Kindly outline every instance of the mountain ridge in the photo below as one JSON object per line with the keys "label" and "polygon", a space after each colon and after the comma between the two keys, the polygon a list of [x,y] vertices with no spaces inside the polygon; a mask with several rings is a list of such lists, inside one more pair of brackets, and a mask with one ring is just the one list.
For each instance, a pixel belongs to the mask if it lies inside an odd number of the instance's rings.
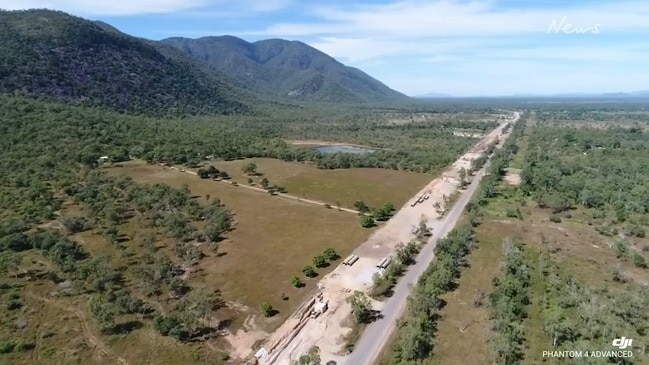
{"label": "mountain ridge", "polygon": [[95,22],[61,12],[43,9],[19,11],[0,11],[0,93],[26,95],[89,105],[109,107],[125,113],[145,113],[155,115],[182,114],[237,114],[251,112],[252,108],[246,102],[248,96],[220,79],[218,75],[204,72],[191,61],[185,61],[180,58],[173,59],[162,54],[157,48],[141,39],[128,35],[105,23]]}
{"label": "mountain ridge", "polygon": [[[302,102],[342,103],[348,104],[398,102],[408,100],[407,96],[393,90],[358,69],[346,66],[303,42],[271,39],[251,43],[233,36],[215,36],[194,40],[179,38],[156,41],[130,35],[105,22],[88,20],[59,11],[43,9],[13,11],[0,10],[0,94],[14,94],[91,106],[107,107],[128,114],[171,115],[198,115],[260,113],[266,106],[295,108]],[[195,44],[207,41],[208,46]]]}
{"label": "mountain ridge", "polygon": [[250,42],[231,35],[211,36],[193,39],[180,37],[167,38],[159,41],[176,48],[236,79],[253,89],[279,92],[282,96],[295,100],[337,102],[345,101],[356,102],[366,102],[407,99],[405,95],[391,89],[362,71],[352,67],[346,66],[332,57],[300,41],[293,41],[276,38]]}

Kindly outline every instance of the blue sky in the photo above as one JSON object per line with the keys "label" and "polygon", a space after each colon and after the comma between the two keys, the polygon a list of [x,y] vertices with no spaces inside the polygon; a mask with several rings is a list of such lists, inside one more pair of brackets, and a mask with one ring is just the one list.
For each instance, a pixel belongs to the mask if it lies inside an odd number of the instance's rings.
{"label": "blue sky", "polygon": [[649,90],[649,1],[559,0],[425,0],[327,0],[107,0],[0,0],[0,9],[46,8],[57,9],[92,19],[105,21],[130,34],[151,39],[160,39],[173,36],[195,37],[229,34],[251,41],[269,38],[281,38],[303,41],[329,54],[345,64],[357,67],[391,87],[410,95],[418,95],[433,92],[462,96],[484,96],[529,93],[603,92]]}

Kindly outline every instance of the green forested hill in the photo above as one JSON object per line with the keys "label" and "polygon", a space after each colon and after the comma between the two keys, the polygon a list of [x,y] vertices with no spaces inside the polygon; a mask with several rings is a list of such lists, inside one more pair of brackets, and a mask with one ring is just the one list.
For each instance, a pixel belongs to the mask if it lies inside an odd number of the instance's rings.
{"label": "green forested hill", "polygon": [[232,36],[221,36],[196,39],[178,38],[171,38],[160,41],[182,51],[214,67],[218,70],[238,80],[251,88],[265,92],[270,92],[296,100],[334,102],[375,102],[401,100],[407,100],[406,96],[390,88],[361,71],[344,65],[324,53],[301,42],[278,39],[271,39],[250,43]]}
{"label": "green forested hill", "polygon": [[235,87],[220,79],[219,74],[207,72],[199,66],[176,57],[169,57],[147,42],[121,33],[103,24],[89,21],[57,11],[41,10],[23,11],[0,11],[0,93],[21,94],[77,102],[88,105],[105,106],[124,112],[159,115],[216,114],[231,114],[251,111],[246,100],[251,98],[245,95]]}

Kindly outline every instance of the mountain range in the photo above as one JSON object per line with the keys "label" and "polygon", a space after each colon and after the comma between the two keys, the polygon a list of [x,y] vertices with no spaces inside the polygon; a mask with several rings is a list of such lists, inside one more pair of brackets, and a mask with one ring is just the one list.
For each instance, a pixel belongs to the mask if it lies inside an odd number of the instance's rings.
{"label": "mountain range", "polygon": [[278,103],[313,102],[368,103],[409,100],[406,96],[393,90],[359,70],[344,65],[333,58],[301,42],[273,39],[251,43],[232,36],[208,37],[197,39],[176,38],[154,41],[130,36],[105,23],[91,21],[58,11],[37,9],[22,11],[0,11],[0,93],[25,95],[112,108],[123,112],[161,115],[176,114],[228,114],[253,112],[261,104],[272,102]]}
{"label": "mountain range", "polygon": [[[645,98],[649,97],[649,90],[645,90],[641,91],[621,92],[599,93],[586,93],[582,92],[553,94],[540,94],[524,93],[507,95],[491,96],[491,98],[559,98],[607,98]],[[446,98],[484,98],[484,96],[473,96],[461,97],[440,93],[430,93],[416,96],[414,98],[423,99]]]}
{"label": "mountain range", "polygon": [[233,36],[219,36],[195,39],[179,38],[163,39],[162,43],[172,46],[230,76],[242,82],[249,88],[266,92],[276,92],[283,96],[295,99],[334,102],[351,102],[382,101],[390,99],[403,99],[407,97],[391,89],[356,68],[346,66],[324,53],[301,42],[278,39],[271,39],[250,43]]}

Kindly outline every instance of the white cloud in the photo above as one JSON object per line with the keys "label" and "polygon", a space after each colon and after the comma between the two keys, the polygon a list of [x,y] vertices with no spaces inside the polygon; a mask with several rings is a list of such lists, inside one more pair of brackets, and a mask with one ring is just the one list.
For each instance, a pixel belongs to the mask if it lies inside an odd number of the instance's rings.
{"label": "white cloud", "polygon": [[211,5],[216,5],[222,8],[223,12],[210,11],[192,13],[195,15],[204,16],[209,13],[213,17],[217,17],[223,14],[235,14],[274,11],[288,6],[293,0],[0,0],[0,9],[13,10],[36,8],[44,8],[60,10],[79,15],[106,16],[130,16],[144,14],[169,14],[201,8]]}
{"label": "white cloud", "polygon": [[349,62],[355,63],[383,57],[414,57],[421,56],[440,57],[447,54],[467,49],[475,49],[489,47],[495,47],[514,46],[521,43],[519,41],[505,40],[496,38],[486,39],[467,38],[459,39],[418,39],[414,40],[400,39],[382,39],[378,37],[356,38],[322,37],[309,43],[314,47],[334,57]]}
{"label": "white cloud", "polygon": [[397,37],[424,38],[431,37],[496,36],[546,33],[553,21],[559,22],[566,16],[566,21],[578,27],[590,27],[600,23],[602,32],[635,29],[649,30],[649,24],[646,20],[649,15],[649,2],[641,1],[625,1],[596,5],[583,3],[567,8],[534,8],[514,10],[498,8],[494,1],[474,1],[468,3],[448,0],[434,1],[411,0],[382,5],[346,6],[316,8],[312,13],[320,20],[315,23],[285,23],[271,26],[260,32],[269,35],[283,36],[332,35],[349,34],[370,35],[377,34],[382,37]]}
{"label": "white cloud", "polygon": [[17,10],[35,8],[44,8],[60,10],[76,14],[85,15],[124,16],[142,14],[152,14],[169,13],[189,9],[206,5],[209,1],[203,0],[111,0],[98,1],[76,0],[0,0],[0,8],[10,10]]}
{"label": "white cloud", "polygon": [[622,43],[614,46],[606,45],[598,47],[567,46],[563,47],[538,47],[518,50],[514,49],[492,51],[488,51],[483,55],[487,59],[493,58],[500,59],[510,59],[514,60],[519,59],[544,60],[570,61],[594,63],[619,62],[632,62],[649,61],[649,55],[645,52],[639,52],[631,47]]}

